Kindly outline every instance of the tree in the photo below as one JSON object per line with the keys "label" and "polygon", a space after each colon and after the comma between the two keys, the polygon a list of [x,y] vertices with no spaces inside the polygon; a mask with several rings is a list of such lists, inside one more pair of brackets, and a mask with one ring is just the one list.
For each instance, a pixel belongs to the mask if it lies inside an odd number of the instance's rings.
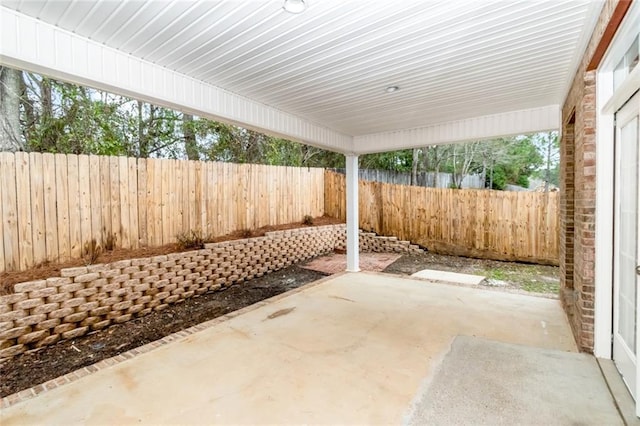
{"label": "tree", "polygon": [[35,74],[25,72],[21,83],[22,89],[23,132],[26,142],[26,149],[33,151],[70,153],[117,154],[127,153],[124,142],[126,138],[123,127],[121,104],[126,98],[117,97],[119,104],[108,98],[106,94],[91,89],[57,81]]}
{"label": "tree", "polygon": [[485,176],[485,180],[488,188],[497,189],[499,190],[504,189],[507,184],[511,184],[528,187],[528,179],[541,164],[542,159],[531,135],[513,137],[496,139],[485,143],[480,157],[482,158],[482,168],[480,169]]}
{"label": "tree", "polygon": [[184,140],[184,144],[187,157],[190,160],[199,160],[199,152],[197,144],[196,137],[193,127],[193,116],[189,114],[184,113],[182,123],[182,131]]}
{"label": "tree", "polygon": [[559,185],[559,161],[560,159],[558,133],[556,132],[547,132],[545,133],[539,133],[535,135],[534,140],[544,158],[544,168],[537,171],[536,175],[543,178],[545,185],[545,192],[548,192],[551,184],[555,185]]}
{"label": "tree", "polygon": [[427,186],[438,187],[438,179],[440,172],[450,173],[453,181],[452,187],[461,188],[466,177],[471,174],[479,174],[486,183],[486,187],[497,189],[503,189],[509,183],[528,187],[528,178],[540,166],[542,159],[538,150],[533,136],[517,136],[484,141],[478,141],[456,144],[426,146],[410,150],[393,151],[384,153],[363,155],[360,161],[360,167],[411,173],[411,184],[417,184],[419,172],[433,172],[433,181],[426,181]]}
{"label": "tree", "polygon": [[419,161],[419,157],[420,151],[417,147],[412,150],[412,168],[411,181],[411,185],[417,185],[417,176]]}
{"label": "tree", "polygon": [[426,172],[433,172],[433,180],[431,183],[427,182],[427,186],[434,187],[439,187],[439,178],[441,167],[446,160],[448,155],[448,151],[447,146],[433,145],[422,148],[423,158],[423,170]]}
{"label": "tree", "polygon": [[0,151],[18,151],[23,150],[25,146],[21,130],[20,115],[21,83],[21,71],[6,67],[0,67]]}
{"label": "tree", "polygon": [[361,156],[359,162],[360,167],[364,169],[374,169],[389,170],[399,172],[409,172],[412,166],[413,154],[413,150],[400,150],[398,151],[393,151],[376,154],[366,154]]}
{"label": "tree", "polygon": [[279,138],[271,138],[266,145],[264,156],[267,164],[273,165],[284,164],[299,167],[320,167],[339,168],[344,167],[345,159],[343,155],[307,145],[302,144]]}
{"label": "tree", "polygon": [[475,167],[476,157],[480,147],[481,142],[470,142],[472,143],[454,144],[452,147],[451,161],[452,173],[451,172],[454,187],[458,189],[462,189],[462,183],[465,178]]}
{"label": "tree", "polygon": [[[327,167],[344,167],[344,156],[318,148],[271,136],[250,129],[218,122],[122,96],[59,81],[38,74],[0,68],[0,79],[2,94],[1,149],[64,153],[181,158],[280,165]],[[481,173],[493,187],[519,182],[524,185],[529,175],[541,165],[534,145],[528,136],[456,145],[429,146],[427,140],[423,148],[364,155],[360,157],[360,167],[411,173],[412,183],[417,185],[419,172],[435,171],[436,180],[440,171],[452,173],[456,188],[460,186],[468,173]],[[554,161],[547,155],[547,180],[551,180]],[[434,179],[433,187],[439,183]]]}

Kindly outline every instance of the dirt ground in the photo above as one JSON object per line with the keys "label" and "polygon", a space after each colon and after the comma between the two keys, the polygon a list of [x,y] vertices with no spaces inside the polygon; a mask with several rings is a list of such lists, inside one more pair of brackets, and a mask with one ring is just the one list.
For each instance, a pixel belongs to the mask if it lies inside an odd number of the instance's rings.
{"label": "dirt ground", "polygon": [[427,253],[421,254],[413,254],[405,255],[386,268],[384,272],[405,275],[410,275],[423,269],[430,269],[486,276],[487,280],[482,285],[522,290],[534,293],[559,294],[559,268],[554,266],[525,264],[519,263],[467,258]]}
{"label": "dirt ground", "polygon": [[[242,283],[234,285],[222,291],[205,294],[174,305],[164,310],[69,341],[64,341],[36,352],[22,354],[0,365],[0,396],[5,396],[36,385],[161,338],[181,330],[228,313],[324,277],[325,274],[294,266]],[[465,258],[424,253],[404,255],[384,270],[389,273],[409,275],[422,269],[434,269],[488,276],[487,285],[544,293],[557,293],[559,284],[557,267],[532,265]]]}

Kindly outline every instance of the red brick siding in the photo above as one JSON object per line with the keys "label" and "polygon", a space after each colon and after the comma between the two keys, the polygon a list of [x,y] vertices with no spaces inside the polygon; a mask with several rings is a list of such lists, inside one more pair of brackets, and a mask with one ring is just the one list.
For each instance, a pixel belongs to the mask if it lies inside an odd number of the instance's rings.
{"label": "red brick siding", "polygon": [[[574,250],[574,216],[575,212],[574,207],[574,192],[575,188],[574,183],[575,172],[574,151],[574,137],[575,115],[572,115],[569,122],[564,124],[561,139],[561,155],[560,176],[562,177],[560,185],[560,232],[562,237],[560,239],[560,273],[563,290],[568,293],[572,293],[574,288],[573,278],[574,270],[573,256]],[[569,315],[573,315],[573,312],[568,312]],[[567,294],[567,297],[571,297],[571,294]]]}
{"label": "red brick siding", "polygon": [[561,278],[561,298],[580,349],[587,352],[593,352],[594,338],[593,333],[594,327],[595,213],[596,143],[596,71],[585,71],[619,0],[608,0],[604,6],[562,109],[563,126],[561,141],[561,206],[560,210],[561,236],[560,258]]}

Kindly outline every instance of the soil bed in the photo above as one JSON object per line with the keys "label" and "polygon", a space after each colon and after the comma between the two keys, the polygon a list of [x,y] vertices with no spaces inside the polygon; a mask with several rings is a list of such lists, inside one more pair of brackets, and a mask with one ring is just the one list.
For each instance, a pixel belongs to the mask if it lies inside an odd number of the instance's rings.
{"label": "soil bed", "polygon": [[295,265],[279,271],[232,286],[224,290],[205,294],[171,306],[164,310],[120,324],[111,326],[103,330],[69,341],[64,341],[31,353],[26,353],[0,364],[0,396],[3,397],[34,386],[121,353],[162,338],[168,335],[226,314],[324,277],[321,273],[300,268]]}

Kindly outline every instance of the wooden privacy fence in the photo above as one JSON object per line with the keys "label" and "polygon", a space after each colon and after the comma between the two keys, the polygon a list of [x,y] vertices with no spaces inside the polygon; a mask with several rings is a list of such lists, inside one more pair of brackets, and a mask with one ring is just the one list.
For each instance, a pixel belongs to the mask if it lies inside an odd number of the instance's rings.
{"label": "wooden privacy fence", "polygon": [[115,236],[116,247],[135,248],[173,243],[178,233],[194,230],[217,236],[240,230],[301,221],[304,215],[319,216],[324,214],[324,170],[320,169],[159,159],[141,159],[121,157],[27,153],[0,153],[0,214],[2,235],[0,247],[0,271],[23,270],[46,261],[60,262],[81,257],[84,244],[94,239],[99,245],[110,235]]}
{"label": "wooden privacy fence", "polygon": [[[437,253],[492,259],[558,265],[559,242],[558,193],[508,192],[502,191],[437,189],[397,185],[375,182],[359,181],[359,224],[362,229],[410,241]],[[327,171],[325,175],[325,214],[339,218],[346,219],[345,190],[345,179],[343,175]]]}

